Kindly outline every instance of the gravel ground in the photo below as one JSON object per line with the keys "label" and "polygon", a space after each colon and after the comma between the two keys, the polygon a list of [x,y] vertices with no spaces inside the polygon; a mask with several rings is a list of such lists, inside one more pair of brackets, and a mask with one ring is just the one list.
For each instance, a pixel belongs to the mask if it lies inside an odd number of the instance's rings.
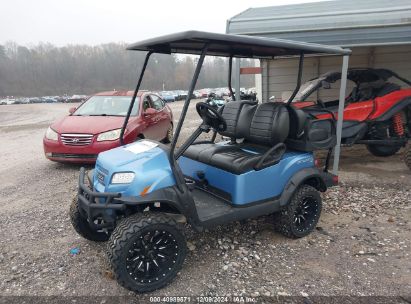
{"label": "gravel ground", "polygon": [[[289,240],[273,231],[271,216],[235,223],[199,234],[192,231],[190,227],[183,226],[190,250],[183,268],[176,279],[166,288],[153,292],[150,296],[242,295],[247,296],[382,296],[386,297],[401,296],[397,301],[409,301],[411,294],[411,242],[411,173],[401,161],[401,154],[390,158],[371,157],[363,147],[343,149],[341,184],[324,195],[324,210],[316,231],[304,239]],[[75,195],[79,166],[52,163],[44,158],[42,150],[42,137],[47,126],[52,120],[65,114],[72,105],[62,104],[0,106],[1,161],[0,176],[0,296],[134,296],[114,281],[105,261],[104,245],[89,242],[76,235],[69,222],[68,208],[72,198]],[[191,106],[183,136],[188,136],[199,121]],[[182,102],[171,104],[176,120],[181,112]],[[69,254],[71,248],[80,248],[80,253],[76,255]],[[383,298],[384,303],[392,298]]]}

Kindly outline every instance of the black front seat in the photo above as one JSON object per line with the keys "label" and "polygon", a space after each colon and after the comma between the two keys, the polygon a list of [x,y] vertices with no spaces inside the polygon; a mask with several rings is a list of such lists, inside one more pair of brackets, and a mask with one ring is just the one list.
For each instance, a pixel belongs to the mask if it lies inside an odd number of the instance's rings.
{"label": "black front seat", "polygon": [[[227,127],[225,131],[219,133],[222,135],[231,138],[234,143],[236,138],[243,138],[243,136],[238,133],[241,132],[239,128],[237,128],[239,122],[244,120],[244,118],[240,119],[240,115],[244,105],[250,109],[255,109],[257,103],[248,101],[231,101],[225,105],[221,114],[226,121]],[[215,149],[219,147],[212,143],[203,143],[197,144],[193,143],[184,153],[184,156],[198,161],[201,153],[208,149]],[[247,129],[249,126],[249,121],[248,124]]]}
{"label": "black front seat", "polygon": [[[278,144],[284,142],[288,135],[289,129],[289,117],[288,112],[284,104],[267,102],[259,105],[255,110],[246,106],[244,107],[237,123],[236,134],[240,138],[245,138],[241,144],[225,146],[216,145],[212,148],[206,149],[199,153],[197,160],[223,170],[236,174],[241,174],[256,169],[262,169],[277,162],[285,151],[285,146],[283,145],[277,150],[270,154],[269,150]],[[267,152],[266,158],[263,165],[261,165],[262,158]]]}

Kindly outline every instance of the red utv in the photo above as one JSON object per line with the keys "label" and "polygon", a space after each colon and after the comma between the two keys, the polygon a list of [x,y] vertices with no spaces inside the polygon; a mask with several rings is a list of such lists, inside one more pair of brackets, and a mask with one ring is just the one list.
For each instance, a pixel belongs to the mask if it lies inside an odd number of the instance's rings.
{"label": "red utv", "polygon": [[[376,156],[390,156],[398,152],[401,147],[405,146],[411,135],[411,87],[411,82],[392,71],[387,69],[359,68],[353,68],[348,70],[347,78],[353,86],[352,90],[345,100],[344,117],[342,136],[342,144],[348,146],[355,144],[365,144],[370,152]],[[309,116],[319,118],[337,118],[338,106],[338,99],[332,100],[322,100],[316,97],[320,89],[332,89],[332,84],[338,82],[341,77],[341,72],[330,72],[303,84],[292,105],[304,110]],[[411,168],[411,157],[408,149],[406,157],[407,165]],[[395,80],[408,86],[403,88],[398,84],[389,80]]]}

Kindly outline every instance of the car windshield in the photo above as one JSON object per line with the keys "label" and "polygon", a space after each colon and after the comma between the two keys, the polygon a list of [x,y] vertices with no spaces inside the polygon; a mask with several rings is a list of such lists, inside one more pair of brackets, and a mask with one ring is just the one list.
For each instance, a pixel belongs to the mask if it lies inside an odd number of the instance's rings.
{"label": "car windshield", "polygon": [[[93,96],[79,107],[73,114],[75,116],[126,116],[132,97],[130,96]],[[136,115],[138,111],[139,103],[139,97],[137,97],[131,115]]]}

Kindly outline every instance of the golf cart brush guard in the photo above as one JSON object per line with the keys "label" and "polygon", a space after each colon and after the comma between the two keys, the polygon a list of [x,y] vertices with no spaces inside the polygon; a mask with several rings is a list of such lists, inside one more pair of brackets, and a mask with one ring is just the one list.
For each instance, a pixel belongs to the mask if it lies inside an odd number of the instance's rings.
{"label": "golf cart brush guard", "polygon": [[[116,210],[123,211],[126,209],[126,205],[122,203],[117,202],[113,203],[115,199],[121,197],[121,193],[109,192],[111,193],[103,192],[97,192],[92,189],[84,182],[85,178],[85,170],[82,166],[80,169],[79,180],[78,197],[80,208],[80,212],[84,217],[88,219],[89,224],[93,230],[96,230],[105,228],[112,227],[114,223],[112,216],[108,216],[105,211],[110,210]],[[104,220],[105,223],[95,223],[93,219],[97,216],[101,216]],[[88,175],[88,179],[90,187],[92,184],[92,176]],[[99,202],[100,198],[105,203]],[[92,173],[93,171],[88,172]]]}

